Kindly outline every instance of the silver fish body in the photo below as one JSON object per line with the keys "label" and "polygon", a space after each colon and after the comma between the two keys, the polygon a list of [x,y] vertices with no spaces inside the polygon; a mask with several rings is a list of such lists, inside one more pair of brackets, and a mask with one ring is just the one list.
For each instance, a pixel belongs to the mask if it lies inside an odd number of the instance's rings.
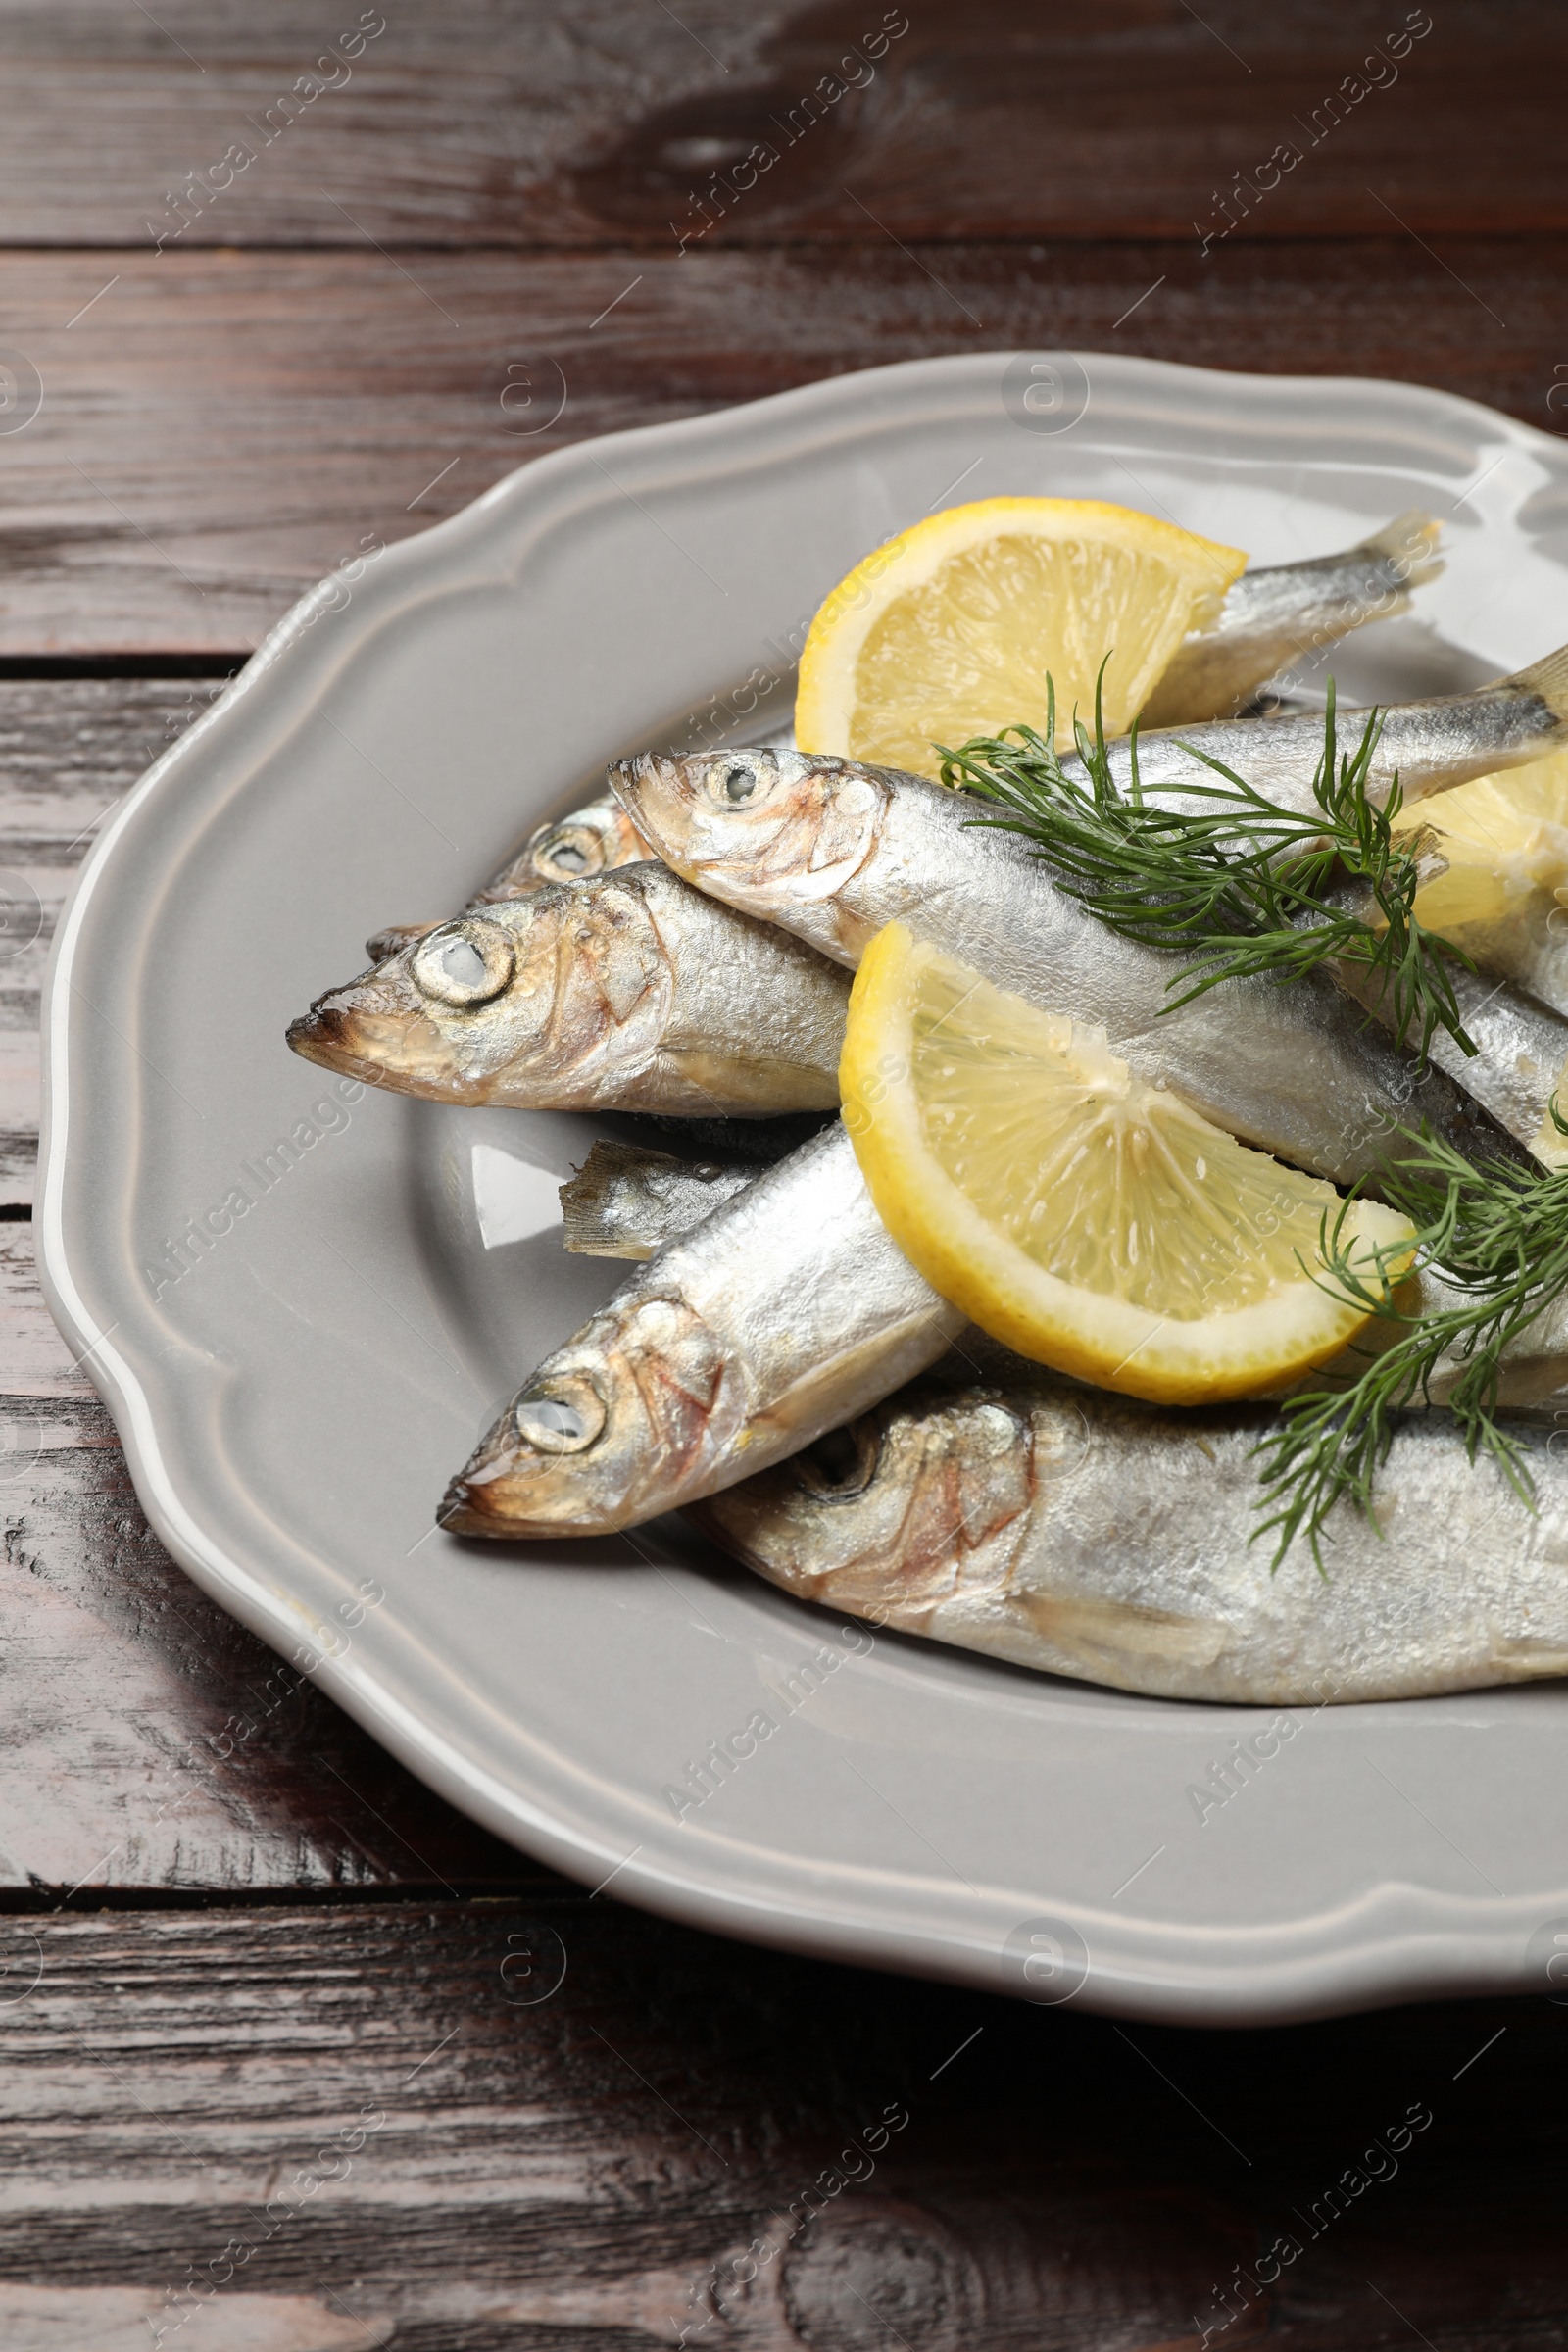
{"label": "silver fish body", "polygon": [[[536,828],[525,843],[467,902],[465,912],[527,896],[553,884],[584,880],[621,866],[646,860],[651,853],[615,800],[608,791],[578,809]],[[367,953],[372,964],[382,962],[437,926],[432,921],[387,925],[367,940]]]}
{"label": "silver fish body", "polygon": [[[1568,1065],[1568,1015],[1485,972],[1449,963],[1449,978],[1461,1022],[1477,1051],[1468,1056],[1450,1033],[1438,1027],[1428,1045],[1431,1061],[1470,1095],[1506,1133],[1529,1150],[1544,1136],[1551,1101]],[[1394,1021],[1390,991],[1374,992],[1354,966],[1337,967],[1340,984],[1390,1029]]]}
{"label": "silver fish body", "polygon": [[1518,1428],[1541,1506],[1532,1518],[1489,1459],[1472,1466],[1459,1434],[1442,1415],[1413,1418],[1398,1431],[1378,1488],[1379,1532],[1342,1505],[1325,1550],[1327,1582],[1299,1544],[1272,1575],[1270,1540],[1256,1542],[1257,1466],[1250,1453],[1272,1423],[1264,1410],[1178,1414],[1043,1379],[955,1390],[922,1381],[834,1438],[701,1502],[691,1516],[721,1546],[790,1592],[885,1625],[1044,1671],[1170,1698],[1286,1706],[1407,1697],[1568,1674],[1568,1459],[1552,1453],[1545,1431]]}
{"label": "silver fish body", "polygon": [[1142,715],[1150,728],[1175,727],[1234,713],[1259,686],[1307,654],[1337,640],[1372,620],[1390,617],[1408,610],[1413,589],[1441,574],[1445,563],[1437,551],[1441,525],[1419,510],[1410,510],[1359,544],[1333,556],[1248,570],[1231,586],[1216,620],[1186,638],[1154,688]]}
{"label": "silver fish body", "polygon": [[852,1418],[942,1355],[964,1322],[901,1256],[870,1202],[848,1136],[837,1123],[651,1257],[585,1327],[538,1367],[448,1490],[440,1520],[455,1533],[502,1537],[603,1533],[633,1525],[747,1475]]}
{"label": "silver fish body", "polygon": [[[1529,667],[1468,693],[1391,706],[1381,713],[1381,730],[1367,774],[1368,796],[1381,806],[1396,774],[1406,804],[1479,777],[1535,760],[1568,743],[1568,648],[1562,648]],[[1212,815],[1216,804],[1202,795],[1218,781],[1198,753],[1221,761],[1279,804],[1305,814],[1314,812],[1313,781],[1325,744],[1323,716],[1311,712],[1220,719],[1171,732],[1140,732],[1137,744],[1138,779],[1143,792],[1158,794],[1161,806]],[[1123,793],[1133,784],[1133,751],[1127,738],[1107,746],[1112,776]],[[1339,712],[1338,748],[1351,753],[1358,747],[1367,713]],[[1087,782],[1082,762],[1075,754],[1062,762],[1069,774]]]}
{"label": "silver fish body", "polygon": [[1105,1027],[1111,1049],[1146,1082],[1169,1086],[1219,1126],[1282,1158],[1345,1184],[1371,1174],[1401,1127],[1421,1121],[1467,1152],[1496,1140],[1459,1088],[1436,1068],[1424,1072],[1323,974],[1280,986],[1263,979],[1227,982],[1177,1010],[1169,1009],[1178,957],[1114,936],[1055,884],[1013,833],[972,822],[975,805],[942,787],[897,772],[785,752],[746,751],[668,759],[653,754],[617,763],[612,778],[640,830],[678,872],[725,903],[786,927],[837,960],[855,965],[872,936],[895,918],[1043,1008]]}
{"label": "silver fish body", "polygon": [[322,997],[288,1031],[288,1043],[306,1057],[381,1087],[447,1102],[577,1110],[610,1107],[693,1116],[721,1112],[748,1116],[833,1108],[849,984],[842,971],[790,936],[707,900],[655,860],[554,886],[438,926],[363,977]]}
{"label": "silver fish body", "polygon": [[1532,892],[1512,910],[1494,921],[1467,923],[1460,928],[1457,942],[1483,972],[1507,979],[1512,987],[1560,1015],[1568,1016],[1568,909],[1544,892]]}

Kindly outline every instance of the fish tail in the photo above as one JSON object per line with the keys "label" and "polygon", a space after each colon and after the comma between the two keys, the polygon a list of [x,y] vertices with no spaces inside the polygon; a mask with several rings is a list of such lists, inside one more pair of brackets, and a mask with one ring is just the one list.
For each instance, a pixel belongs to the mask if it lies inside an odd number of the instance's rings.
{"label": "fish tail", "polygon": [[654,1252],[627,1241],[620,1200],[628,1183],[640,1185],[651,1172],[676,1170],[683,1164],[676,1156],[648,1149],[601,1139],[594,1142],[586,1161],[559,1191],[567,1252],[623,1258],[642,1258]]}
{"label": "fish tail", "polygon": [[1568,646],[1564,646],[1525,668],[1513,673],[1498,684],[1537,696],[1544,702],[1558,723],[1568,723]]}
{"label": "fish tail", "polygon": [[1386,559],[1394,575],[1403,587],[1413,588],[1439,576],[1445,570],[1445,557],[1438,551],[1443,527],[1440,521],[1420,507],[1406,510],[1361,543],[1359,551]]}

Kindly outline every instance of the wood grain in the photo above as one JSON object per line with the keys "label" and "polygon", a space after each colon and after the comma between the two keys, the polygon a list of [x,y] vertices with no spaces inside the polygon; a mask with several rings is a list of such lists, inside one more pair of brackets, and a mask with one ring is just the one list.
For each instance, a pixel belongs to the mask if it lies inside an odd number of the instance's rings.
{"label": "wood grain", "polygon": [[[4,442],[4,498],[0,505],[0,655],[243,653],[310,583],[341,564],[442,518],[518,465],[573,439],[758,397],[833,373],[936,352],[1059,346],[1139,352],[1208,366],[1275,372],[1378,374],[1434,382],[1555,429],[1568,353],[1560,302],[1568,240],[1446,239],[1440,252],[1396,234],[1355,244],[1237,242],[1211,252],[1148,244],[912,248],[879,237],[859,250],[568,255],[313,253],[0,257],[0,297],[30,326],[15,340],[41,382],[42,409]],[[108,286],[73,327],[72,314]]]}
{"label": "wood grain", "polygon": [[[1274,188],[1245,202],[1248,236],[1370,235],[1384,227],[1371,187],[1423,235],[1568,228],[1553,96],[1568,58],[1568,25],[1551,0],[1449,0],[1430,15],[1399,0],[1307,0],[1288,10],[1210,0],[1198,12],[1175,0],[926,0],[907,11],[867,0],[797,6],[700,0],[675,12],[631,0],[466,0],[426,9],[173,0],[154,12],[85,0],[5,10],[0,195],[10,243],[149,251],[160,234],[189,245],[645,245],[669,251],[705,194],[722,240],[863,242],[868,209],[902,240],[1192,236],[1220,194],[1289,141],[1302,158]],[[779,159],[737,198],[730,175],[759,142]],[[1396,35],[1412,14],[1433,27],[1399,54]],[[337,35],[378,21],[385,25],[354,53]],[[878,26],[907,24],[876,56]]]}
{"label": "wood grain", "polygon": [[305,1679],[206,1598],[171,1561],[142,1517],[112,1423],[54,1327],[37,1287],[29,1223],[0,1224],[0,1891],[209,1890],[560,1884],[435,1798]]}
{"label": "wood grain", "polygon": [[[404,2352],[622,2352],[673,2341],[826,2352],[1089,2352],[1196,2345],[1205,2321],[1226,2346],[1269,2337],[1296,2352],[1354,2352],[1420,2336],[1470,2352],[1553,2342],[1568,2293],[1568,2251],[1556,2207],[1562,2127],[1536,2086],[1561,2063],[1564,2013],[1548,2003],[1461,2004],[1248,2037],[1140,2029],[731,1947],[597,1901],[517,1902],[0,1919],[0,2136],[5,2178],[0,2301],[8,2352],[127,2352],[132,2343],[295,2352],[376,2344]],[[1259,2254],[1283,2231],[1300,2248],[1277,2283],[1246,2292]],[[1366,2155],[1412,2109],[1430,2118],[1396,2158]],[[1326,2204],[1327,2188],[1369,2161],[1389,2177]]]}
{"label": "wood grain", "polygon": [[[39,987],[61,908],[86,851],[114,808],[139,775],[205,707],[221,683],[205,679],[0,681],[0,1205],[30,1201],[37,1148]],[[4,1382],[32,1394],[36,1352],[31,1324],[8,1314]],[[0,1266],[9,1282],[10,1266],[0,1250]]]}

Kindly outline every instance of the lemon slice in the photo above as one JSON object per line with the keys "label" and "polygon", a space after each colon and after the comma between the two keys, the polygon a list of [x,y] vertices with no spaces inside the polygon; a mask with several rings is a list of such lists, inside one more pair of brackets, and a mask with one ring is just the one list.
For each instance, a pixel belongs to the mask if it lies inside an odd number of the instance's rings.
{"label": "lemon slice", "polygon": [[[1518,973],[1512,952],[1544,928],[1568,958],[1568,752],[1557,752],[1510,770],[1497,772],[1407,807],[1394,824],[1396,839],[1425,827],[1435,833],[1447,869],[1418,890],[1413,908],[1419,920],[1472,956],[1480,968]],[[1547,1110],[1530,1148],[1537,1158],[1553,1170],[1568,1165],[1568,1143]],[[1567,1070],[1559,1078],[1554,1097],[1559,1111],[1568,1114]]]}
{"label": "lemon slice", "polygon": [[[1423,923],[1449,936],[1467,926],[1492,923],[1518,913],[1528,896],[1540,890],[1568,906],[1568,752],[1557,752],[1510,770],[1489,775],[1405,808],[1394,824],[1396,839],[1425,827],[1436,833],[1449,869],[1419,891],[1415,907]],[[1560,927],[1568,933],[1568,914]]]}
{"label": "lemon slice", "polygon": [[1017,722],[1046,726],[1048,672],[1055,683],[1058,744],[1071,744],[1074,707],[1092,722],[1097,675],[1107,653],[1102,705],[1107,735],[1125,732],[1188,632],[1212,619],[1247,555],[1107,502],[1000,497],[942,511],[875,550],[830,594],[814,617],[800,663],[795,731],[800,748],[938,776],[934,741],[953,747]]}
{"label": "lemon slice", "polygon": [[[1160,1402],[1194,1403],[1261,1394],[1336,1354],[1370,1317],[1317,1283],[1322,1217],[1339,1211],[1335,1189],[1236,1142],[1172,1094],[1138,1081],[1096,1032],[999,990],[963,964],[892,923],[871,942],[855,982],[840,1076],[846,1123],[876,1208],[906,1255],[943,1296],[1017,1352],[1101,1385]],[[1372,1246],[1394,1249],[1413,1233],[1405,1219],[1365,1200],[1351,1207],[1344,1234],[1369,1286],[1379,1287]],[[1409,1260],[1404,1252],[1387,1270],[1396,1281]]]}

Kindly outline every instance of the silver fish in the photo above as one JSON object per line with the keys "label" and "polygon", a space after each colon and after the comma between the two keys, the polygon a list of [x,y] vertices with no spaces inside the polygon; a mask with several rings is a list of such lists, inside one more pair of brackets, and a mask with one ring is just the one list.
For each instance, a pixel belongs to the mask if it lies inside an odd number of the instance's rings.
{"label": "silver fish", "polygon": [[921,1382],[831,1439],[702,1501],[690,1515],[721,1546],[787,1591],[884,1625],[1052,1673],[1171,1698],[1286,1706],[1407,1697],[1568,1674],[1568,1458],[1552,1453],[1546,1431],[1515,1428],[1538,1490],[1539,1516],[1527,1513],[1491,1460],[1470,1464],[1461,1435],[1440,1416],[1414,1418],[1399,1430],[1379,1484],[1379,1532],[1343,1504],[1326,1544],[1327,1582],[1301,1544],[1270,1574],[1271,1542],[1253,1543],[1258,1486],[1251,1450],[1272,1424],[1266,1411],[1239,1409],[1179,1414],[1037,1378],[956,1390]]}
{"label": "silver fish", "polygon": [[1298,660],[1369,622],[1408,611],[1412,589],[1442,574],[1445,560],[1437,552],[1442,526],[1421,510],[1409,510],[1365,540],[1341,553],[1304,562],[1246,570],[1230,589],[1216,619],[1185,640],[1157,683],[1142,714],[1149,728],[1183,726],[1236,712],[1256,688]]}
{"label": "silver fish", "polygon": [[[1449,978],[1462,1024],[1478,1052],[1469,1056],[1446,1030],[1436,1028],[1429,1045],[1429,1057],[1527,1150],[1537,1148],[1547,1131],[1548,1107],[1568,1067],[1568,1018],[1504,981],[1449,962]],[[1341,986],[1391,1027],[1394,1013],[1386,991],[1381,995],[1368,988],[1365,974],[1351,966],[1336,966]]]}
{"label": "silver fish", "polygon": [[941,1356],[965,1321],[905,1260],[871,1205],[848,1136],[837,1123],[651,1257],[587,1325],[535,1371],[446,1493],[440,1522],[459,1534],[506,1537],[602,1533],[631,1526],[744,1476],[850,1419]]}
{"label": "silver fish", "polygon": [[[667,1240],[601,1311],[537,1369],[482,1442],[444,1498],[441,1521],[456,1533],[512,1537],[611,1532],[712,1494],[794,1452],[881,1400],[956,1344],[966,1361],[1019,1363],[969,1328],[903,1257],[871,1205],[846,1130],[836,1124],[688,1227],[689,1199],[670,1205]],[[1553,1309],[1512,1344],[1502,1400],[1534,1403],[1557,1394],[1568,1370],[1568,1310]],[[1453,1302],[1452,1295],[1428,1276],[1400,1300],[1408,1312]],[[1338,1361],[1341,1378],[1354,1377],[1365,1360],[1348,1354]],[[1444,1366],[1432,1386],[1436,1402],[1459,1367]],[[1399,1326],[1373,1324],[1372,1345],[1392,1341]],[[656,1208],[645,1202],[649,1241],[659,1239]]]}
{"label": "silver fish", "polygon": [[1459,1089],[1437,1068],[1423,1073],[1323,974],[1281,987],[1263,979],[1227,982],[1177,1010],[1167,1010],[1178,957],[1114,936],[1055,885],[1015,835],[971,823],[973,804],[922,779],[839,760],[763,749],[671,758],[650,754],[616,763],[611,775],[637,827],[675,870],[725,903],[782,926],[848,965],[886,923],[897,918],[1041,1007],[1106,1028],[1110,1049],[1147,1082],[1171,1087],[1218,1126],[1293,1163],[1345,1184],[1372,1174],[1398,1127],[1422,1120],[1463,1152],[1496,1142]]}
{"label": "silver fish", "polygon": [[449,1102],[561,1109],[622,1108],[693,1116],[716,1112],[753,1116],[834,1107],[848,990],[843,972],[783,932],[706,900],[657,861],[646,861],[580,882],[557,885],[438,926],[370,972],[323,996],[288,1030],[288,1043],[306,1058],[393,1091]]}
{"label": "silver fish", "polygon": [[1466,923],[1458,928],[1456,942],[1484,972],[1504,978],[1537,1003],[1568,1016],[1568,910],[1546,891],[1534,891],[1524,897],[1521,905],[1494,920]]}
{"label": "silver fish", "polygon": [[637,1261],[647,1260],[668,1241],[688,1231],[756,1179],[760,1171],[755,1163],[693,1161],[662,1152],[602,1139],[594,1143],[584,1166],[560,1188],[564,1247],[570,1252]]}
{"label": "silver fish", "polygon": [[[599,873],[647,859],[651,853],[612,795],[608,791],[586,806],[537,828],[524,844],[469,900],[463,911],[470,912],[496,903],[522,898],[552,884],[591,878]],[[437,924],[428,921],[387,925],[368,939],[365,950],[372,964],[381,962],[421,938]]]}
{"label": "silver fish", "polygon": [[[633,1145],[596,1143],[583,1169],[562,1190],[568,1250],[643,1261],[676,1238],[690,1233],[713,1210],[745,1189],[760,1172],[755,1165],[696,1163]],[[1499,1359],[1498,1403],[1507,1410],[1568,1409],[1568,1299],[1567,1295],[1552,1302],[1508,1341]],[[1348,1387],[1363,1374],[1369,1357],[1396,1344],[1413,1319],[1467,1305],[1467,1297],[1429,1268],[1400,1285],[1396,1300],[1402,1320],[1376,1318],[1341,1355],[1272,1394],[1282,1396],[1303,1388]],[[954,1347],[967,1373],[1004,1383],[1050,1377],[972,1326]],[[1453,1349],[1435,1363],[1427,1392],[1410,1409],[1445,1403],[1465,1368],[1465,1357]],[[854,1265],[823,1257],[823,1281],[853,1283]]]}
{"label": "silver fish", "polygon": [[[1406,804],[1478,777],[1535,760],[1568,742],[1568,651],[1566,646],[1522,670],[1461,695],[1432,698],[1387,708],[1367,775],[1368,797],[1382,806],[1396,773]],[[1323,714],[1311,712],[1221,719],[1172,732],[1140,733],[1137,746],[1138,778],[1144,793],[1158,793],[1162,806],[1212,815],[1216,804],[1203,793],[1218,781],[1198,753],[1222,761],[1281,805],[1309,815],[1316,808],[1312,787],[1325,743]],[[1132,746],[1125,738],[1107,747],[1111,772],[1119,790],[1129,791],[1133,775]],[[1358,747],[1366,713],[1339,712],[1338,739],[1341,751]],[[1083,764],[1076,754],[1062,762],[1069,773],[1086,782]]]}

